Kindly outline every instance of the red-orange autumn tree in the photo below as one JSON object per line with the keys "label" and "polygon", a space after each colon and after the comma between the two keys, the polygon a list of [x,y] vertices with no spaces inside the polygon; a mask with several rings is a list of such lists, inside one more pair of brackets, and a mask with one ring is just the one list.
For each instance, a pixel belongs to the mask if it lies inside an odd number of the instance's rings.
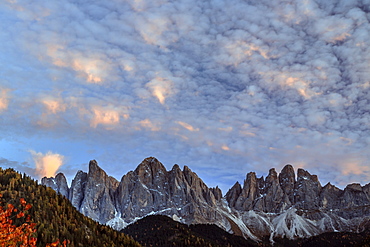
{"label": "red-orange autumn tree", "polygon": [[[20,211],[11,204],[7,205],[6,209],[2,206],[0,206],[0,247],[14,246],[25,247],[36,247],[37,238],[35,237],[36,229],[36,224],[31,222],[29,215],[26,215],[27,212],[32,206],[25,201],[24,198],[20,198],[20,204],[22,208]],[[67,242],[65,239],[61,245],[58,239],[56,242],[46,245],[46,247],[67,247]],[[20,219],[24,219],[22,224],[18,226],[14,224],[14,218]],[[0,193],[0,199],[2,196]]]}
{"label": "red-orange autumn tree", "polygon": [[[31,208],[31,205],[26,202],[22,197],[20,202],[22,210],[16,209],[12,204],[8,204],[5,210],[4,206],[0,206],[0,246],[18,246],[23,247],[36,246],[37,238],[34,237],[36,232],[35,223],[31,223],[30,216],[26,216],[25,212]],[[14,225],[14,218],[25,218],[24,223],[18,226]]]}

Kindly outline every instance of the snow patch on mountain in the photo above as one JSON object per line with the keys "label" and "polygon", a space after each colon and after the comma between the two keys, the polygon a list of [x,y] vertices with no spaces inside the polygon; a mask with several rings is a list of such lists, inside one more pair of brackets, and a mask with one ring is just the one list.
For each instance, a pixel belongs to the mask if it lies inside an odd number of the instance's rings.
{"label": "snow patch on mountain", "polygon": [[296,214],[296,209],[292,207],[275,218],[272,221],[274,228],[274,230],[272,234],[272,238],[277,236],[279,237],[291,239],[298,238],[296,237],[304,238],[316,235],[320,233],[317,226],[315,221],[310,220]]}

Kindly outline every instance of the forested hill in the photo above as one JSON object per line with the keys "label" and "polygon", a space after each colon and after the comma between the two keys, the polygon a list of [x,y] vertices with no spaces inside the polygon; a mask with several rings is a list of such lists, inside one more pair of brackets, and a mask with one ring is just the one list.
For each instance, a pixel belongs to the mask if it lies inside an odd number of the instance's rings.
{"label": "forested hill", "polygon": [[202,247],[255,247],[260,245],[252,240],[243,239],[245,238],[231,234],[216,226],[211,224],[202,224],[186,225],[173,220],[167,216],[159,215],[151,215],[139,220],[134,223],[127,226],[127,227],[121,231],[131,236],[144,246],[155,246],[159,247],[176,246],[187,247],[185,246]]}
{"label": "forested hill", "polygon": [[[69,243],[68,246],[97,246],[101,247],[105,246],[109,247],[116,246],[141,246],[130,237],[122,233],[116,231],[107,226],[102,225],[83,215],[76,210],[66,198],[56,193],[53,189],[40,185],[29,177],[18,173],[12,169],[8,169],[4,170],[0,167],[0,182],[1,206],[6,207],[6,205],[11,204],[20,209],[20,198],[24,198],[32,207],[27,212],[30,216],[32,222],[36,223],[37,246],[44,246],[57,240],[63,241],[68,239]],[[20,224],[19,220],[15,219],[15,224]]]}

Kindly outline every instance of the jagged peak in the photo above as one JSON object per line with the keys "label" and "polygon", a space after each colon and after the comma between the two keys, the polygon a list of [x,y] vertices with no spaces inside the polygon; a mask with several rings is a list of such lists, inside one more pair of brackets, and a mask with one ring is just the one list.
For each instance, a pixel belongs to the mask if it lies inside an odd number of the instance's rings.
{"label": "jagged peak", "polygon": [[317,175],[312,175],[307,171],[301,168],[298,168],[297,173],[297,181],[308,180],[312,180],[310,181],[316,182],[320,184],[318,179]]}
{"label": "jagged peak", "polygon": [[277,179],[277,173],[275,169],[276,168],[271,168],[269,171],[268,177]]}
{"label": "jagged peak", "polygon": [[150,172],[151,174],[155,174],[159,172],[164,173],[166,172],[166,168],[164,166],[157,158],[153,157],[147,157],[149,158],[145,158],[138,166],[135,170],[136,173],[143,173]]}
{"label": "jagged peak", "polygon": [[222,196],[222,192],[220,188],[217,186],[213,188],[210,188],[210,190],[213,194],[215,198],[217,201],[221,200]]}
{"label": "jagged peak", "polygon": [[327,188],[334,187],[334,185],[333,185],[329,182],[322,188],[329,187]]}
{"label": "jagged peak", "polygon": [[248,181],[252,179],[257,179],[256,174],[255,172],[249,172],[248,174],[247,172],[246,179]]}
{"label": "jagged peak", "polygon": [[225,196],[226,201],[227,201],[229,206],[231,207],[235,207],[235,205],[242,191],[242,190],[241,186],[239,182],[236,182],[227,192]]}
{"label": "jagged peak", "polygon": [[281,173],[286,172],[293,172],[294,174],[294,169],[292,165],[290,164],[286,164],[281,171]]}
{"label": "jagged peak", "polygon": [[190,176],[194,178],[199,178],[197,174],[191,170],[188,166],[185,165],[183,169],[183,174],[184,172],[185,176]]}
{"label": "jagged peak", "polygon": [[273,184],[279,184],[278,175],[275,169],[276,168],[271,168],[269,171],[268,177],[267,175],[265,182],[265,185],[269,186]]}
{"label": "jagged peak", "polygon": [[186,180],[191,187],[195,182],[199,181],[203,184],[205,183],[200,179],[196,173],[192,171],[189,167],[185,165],[183,169],[183,173],[184,175]]}
{"label": "jagged peak", "polygon": [[179,166],[180,165],[175,164],[172,168],[170,172],[175,174],[179,174],[183,173]]}
{"label": "jagged peak", "polygon": [[298,168],[297,173],[297,180],[307,180],[307,179],[311,180],[312,178],[311,174],[309,172],[302,168]]}
{"label": "jagged peak", "polygon": [[350,189],[356,191],[362,191],[362,186],[358,183],[351,183],[353,184],[348,184],[345,189],[346,190]]}
{"label": "jagged peak", "polygon": [[87,173],[81,170],[78,170],[76,174],[77,177],[77,175],[80,176],[84,174],[88,174]]}
{"label": "jagged peak", "polygon": [[184,171],[188,172],[192,172],[190,168],[186,165],[185,165],[183,169],[183,172],[186,172]]}
{"label": "jagged peak", "polygon": [[60,172],[61,173],[58,173],[55,177],[56,180],[60,180],[61,179],[66,180],[66,178],[64,174]]}
{"label": "jagged peak", "polygon": [[[115,177],[108,176],[106,172],[99,166],[97,161],[95,160],[91,160],[89,163],[89,170],[87,174],[88,181],[91,181],[92,183],[96,182],[94,180],[98,179],[104,181],[115,183],[118,183],[117,179],[113,178]],[[79,173],[81,174],[76,174],[76,176],[79,175],[83,176],[83,174]]]}
{"label": "jagged peak", "polygon": [[289,177],[293,177],[295,181],[295,174],[293,166],[289,164],[288,164],[284,166],[279,175],[280,176]]}
{"label": "jagged peak", "polygon": [[237,191],[239,194],[241,192],[242,188],[241,184],[237,181],[229,190],[230,191]]}
{"label": "jagged peak", "polygon": [[89,173],[93,173],[101,171],[102,171],[104,170],[100,168],[97,161],[95,160],[90,160],[89,165]]}
{"label": "jagged peak", "polygon": [[141,162],[144,163],[142,162],[147,163],[157,163],[160,161],[156,158],[151,156],[146,158]]}
{"label": "jagged peak", "polygon": [[181,170],[178,164],[175,164],[172,168],[172,170]]}
{"label": "jagged peak", "polygon": [[298,168],[297,171],[297,177],[299,178],[301,178],[305,176],[307,177],[312,175],[309,173],[309,172],[302,168]]}
{"label": "jagged peak", "polygon": [[289,200],[293,201],[294,200],[293,197],[292,190],[296,181],[295,176],[295,174],[293,166],[289,164],[285,165],[278,176],[280,185],[283,190],[283,191],[287,193],[289,197]]}
{"label": "jagged peak", "polygon": [[329,182],[323,187],[323,190],[328,190],[341,191],[341,189],[340,189],[334,185]]}
{"label": "jagged peak", "polygon": [[238,180],[232,187],[233,188],[239,188],[237,187],[241,188],[241,186]]}
{"label": "jagged peak", "polygon": [[41,184],[46,185],[50,187],[53,187],[50,185],[55,184],[55,178],[53,177],[46,177],[46,176],[41,179]]}

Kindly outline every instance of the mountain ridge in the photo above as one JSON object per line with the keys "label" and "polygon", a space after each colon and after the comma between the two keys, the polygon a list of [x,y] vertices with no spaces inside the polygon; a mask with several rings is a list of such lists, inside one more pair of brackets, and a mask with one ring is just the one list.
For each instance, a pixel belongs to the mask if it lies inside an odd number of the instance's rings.
{"label": "mountain ridge", "polygon": [[292,165],[286,165],[278,175],[274,168],[270,169],[268,176],[258,178],[254,172],[247,173],[243,186],[237,181],[224,196],[218,187],[210,188],[186,165],[182,171],[179,166],[175,164],[169,172],[155,157],[148,157],[139,164],[136,169],[125,174],[120,182],[109,176],[100,168],[95,160],[90,161],[88,173],[78,171],[69,189],[63,174],[59,174],[54,178],[43,178],[41,182],[67,197],[79,211],[101,223],[110,225],[118,230],[139,219],[151,214],[163,214],[185,224],[201,223],[214,224],[229,232],[235,233],[240,232],[243,237],[258,241],[269,236],[271,243],[277,237],[292,239],[299,238],[306,238],[326,232],[346,231],[353,232],[360,232],[370,219],[370,183],[364,186],[354,183],[348,185],[342,190],[329,183],[322,187],[318,177],[301,168],[297,168],[297,177]]}

